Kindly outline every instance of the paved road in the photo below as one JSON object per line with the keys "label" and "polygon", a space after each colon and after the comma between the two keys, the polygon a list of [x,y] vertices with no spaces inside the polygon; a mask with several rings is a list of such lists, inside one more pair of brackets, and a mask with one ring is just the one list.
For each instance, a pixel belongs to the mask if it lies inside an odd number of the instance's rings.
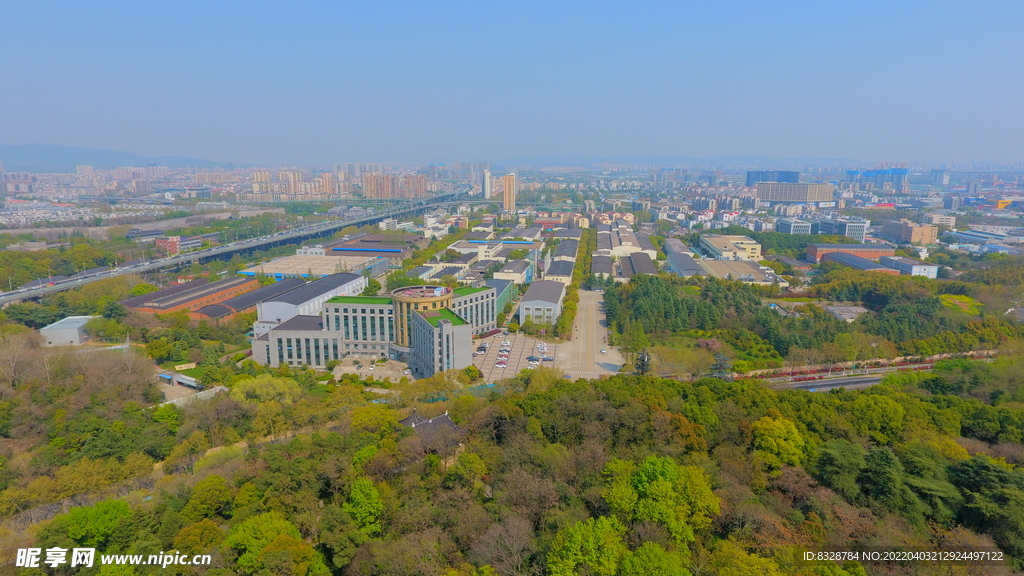
{"label": "paved road", "polygon": [[771,384],[772,388],[781,389],[791,389],[804,390],[814,392],[826,392],[832,389],[843,387],[850,389],[868,387],[878,384],[886,374],[873,374],[871,375],[861,375],[805,382],[775,382]]}
{"label": "paved road", "polygon": [[[604,311],[603,294],[585,290],[579,290],[580,299],[574,327],[574,339],[562,345],[556,358],[557,364],[569,377],[597,377],[603,374],[616,374],[624,362],[618,351],[607,345],[607,325]],[[601,354],[600,349],[607,349],[607,354]]]}

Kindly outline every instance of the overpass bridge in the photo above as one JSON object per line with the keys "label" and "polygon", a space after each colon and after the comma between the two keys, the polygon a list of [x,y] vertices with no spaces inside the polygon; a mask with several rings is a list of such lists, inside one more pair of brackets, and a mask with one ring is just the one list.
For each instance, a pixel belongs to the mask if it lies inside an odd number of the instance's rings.
{"label": "overpass bridge", "polygon": [[345,227],[372,224],[389,218],[422,212],[455,203],[463,203],[466,198],[466,191],[458,191],[447,195],[407,204],[359,218],[340,221],[320,222],[269,235],[216,246],[203,250],[182,254],[148,262],[110,269],[86,276],[78,276],[43,286],[12,291],[0,295],[0,306],[37,298],[49,294],[72,289],[103,279],[129,274],[144,274],[164,269],[188,266],[195,262],[203,263],[218,259],[228,259],[237,253],[246,253],[287,244],[299,243],[318,238],[328,237]]}

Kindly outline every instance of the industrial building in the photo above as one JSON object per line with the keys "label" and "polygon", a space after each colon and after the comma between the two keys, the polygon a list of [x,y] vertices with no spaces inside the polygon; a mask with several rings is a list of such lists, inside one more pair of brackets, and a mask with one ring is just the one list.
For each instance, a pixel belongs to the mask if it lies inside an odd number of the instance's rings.
{"label": "industrial building", "polygon": [[700,247],[708,256],[717,260],[748,260],[757,261],[761,259],[761,245],[748,237],[733,235],[711,235],[705,234],[700,237]]}
{"label": "industrial building", "polygon": [[591,274],[598,276],[611,277],[614,275],[612,258],[609,256],[602,256],[596,255],[592,257],[591,266]]}
{"label": "industrial building", "polygon": [[378,256],[357,255],[340,256],[323,253],[326,249],[319,249],[315,248],[300,248],[301,253],[276,259],[242,270],[240,274],[253,277],[261,274],[278,280],[289,277],[298,277],[310,280],[338,273],[369,274],[370,277],[377,277],[388,272],[388,259]]}
{"label": "industrial building", "polygon": [[557,261],[562,260],[571,262],[575,262],[579,248],[579,241],[570,239],[563,239],[555,249],[553,255],[553,259]]}
{"label": "industrial building", "polygon": [[831,253],[839,252],[856,255],[869,260],[876,260],[884,256],[893,256],[895,253],[895,248],[885,244],[808,244],[806,251],[809,260],[815,263],[821,262],[824,255]]}
{"label": "industrial building", "polygon": [[707,274],[703,268],[697,263],[691,255],[683,253],[671,253],[667,256],[666,263],[666,270],[671,273],[682,277],[693,276],[706,276]]}
{"label": "industrial building", "polygon": [[64,346],[71,345],[76,346],[84,344],[88,339],[88,334],[85,328],[87,322],[99,316],[70,316],[39,329],[43,342],[43,346]]}
{"label": "industrial building", "polygon": [[547,280],[551,280],[561,282],[565,284],[571,284],[573,276],[574,264],[572,261],[558,260],[551,262],[543,277]]}
{"label": "industrial building", "polygon": [[254,310],[259,303],[279,296],[287,292],[306,284],[304,280],[297,278],[285,278],[285,279],[226,300],[217,304],[208,305],[193,311],[188,312],[188,316],[195,320],[228,321],[238,314]]}
{"label": "industrial building", "polygon": [[693,255],[693,251],[680,240],[676,238],[667,238],[662,248],[665,254],[668,255],[675,253]]}
{"label": "industrial building", "polygon": [[181,310],[198,310],[206,306],[217,304],[253,290],[259,285],[255,278],[241,277],[234,277],[211,283],[204,277],[182,284],[173,285],[148,294],[124,300],[120,303],[127,308],[140,313],[165,314]]}
{"label": "industrial building", "polygon": [[493,278],[508,280],[520,285],[527,284],[533,281],[533,267],[532,263],[526,260],[514,260],[508,262],[498,271],[493,274]]}
{"label": "industrial building", "polygon": [[788,287],[788,282],[781,278],[770,268],[760,265],[753,261],[745,260],[734,261],[726,260],[698,260],[698,265],[703,268],[707,275],[725,279],[760,285],[777,285],[783,288]]}
{"label": "industrial building", "polygon": [[528,320],[536,324],[553,324],[561,313],[563,301],[566,292],[567,284],[546,280],[539,280],[532,283],[520,301],[519,312],[520,325]]}
{"label": "industrial building", "polygon": [[884,265],[895,269],[904,275],[920,276],[936,279],[939,266],[903,256],[885,256],[880,258],[880,263]]}
{"label": "industrial building", "polygon": [[494,329],[497,316],[495,290],[489,287],[451,289],[438,286],[413,286],[395,290],[390,297],[336,296],[322,303],[319,315],[298,315],[282,323],[253,341],[253,359],[258,363],[272,366],[291,365],[307,365],[321,369],[330,361],[348,357],[391,358],[407,362],[417,378],[424,378],[444,370],[464,368],[471,363],[471,342],[473,335]]}
{"label": "industrial building", "polygon": [[634,275],[641,274],[645,274],[656,275],[659,271],[650,256],[643,252],[636,252],[625,258],[619,261],[624,277],[630,278]]}
{"label": "industrial building", "polygon": [[899,270],[892,268],[853,254],[842,252],[831,252],[823,255],[823,260],[827,262],[835,262],[844,266],[857,270],[877,272],[896,275],[900,274]]}
{"label": "industrial building", "polygon": [[254,334],[258,336],[296,316],[319,314],[323,303],[328,299],[339,296],[354,296],[360,294],[368,284],[367,279],[360,275],[342,273],[324,277],[263,301],[257,304],[257,320],[254,325]]}

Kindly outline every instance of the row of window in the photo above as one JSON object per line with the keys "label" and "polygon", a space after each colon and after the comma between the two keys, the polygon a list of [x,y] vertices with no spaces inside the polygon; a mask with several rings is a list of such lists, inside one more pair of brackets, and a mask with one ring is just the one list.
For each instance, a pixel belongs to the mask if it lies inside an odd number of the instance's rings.
{"label": "row of window", "polygon": [[[298,365],[323,366],[331,359],[340,360],[338,339],[302,338],[276,338],[277,345],[278,365]],[[361,344],[343,343],[346,353],[357,350],[366,350],[381,351],[379,355],[384,356],[386,351],[389,347],[385,344]],[[269,344],[267,350],[267,361],[271,358]]]}

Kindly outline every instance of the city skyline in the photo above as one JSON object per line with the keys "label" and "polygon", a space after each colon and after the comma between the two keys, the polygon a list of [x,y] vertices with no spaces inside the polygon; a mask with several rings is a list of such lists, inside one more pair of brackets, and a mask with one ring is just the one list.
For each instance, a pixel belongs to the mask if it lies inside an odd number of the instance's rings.
{"label": "city skyline", "polygon": [[[0,12],[11,25],[0,39],[0,70],[8,86],[0,97],[0,143],[48,143],[130,151],[145,156],[183,156],[227,163],[265,165],[324,164],[347,160],[425,163],[456,157],[471,161],[541,158],[662,156],[708,158],[726,156],[855,158],[867,162],[1020,162],[1024,145],[1016,136],[1024,126],[1015,104],[1024,41],[1012,29],[1024,6],[999,1],[970,4],[869,3],[856,8],[795,2],[739,8],[659,3],[631,7],[521,3],[510,6],[455,5],[446,10],[406,3],[384,12],[373,6],[299,5],[281,13],[228,3],[211,10],[196,3],[65,7],[57,13],[34,3],[14,2]],[[517,23],[513,43],[492,43],[490,33],[511,15]],[[895,28],[878,29],[877,21],[893,23]]]}

